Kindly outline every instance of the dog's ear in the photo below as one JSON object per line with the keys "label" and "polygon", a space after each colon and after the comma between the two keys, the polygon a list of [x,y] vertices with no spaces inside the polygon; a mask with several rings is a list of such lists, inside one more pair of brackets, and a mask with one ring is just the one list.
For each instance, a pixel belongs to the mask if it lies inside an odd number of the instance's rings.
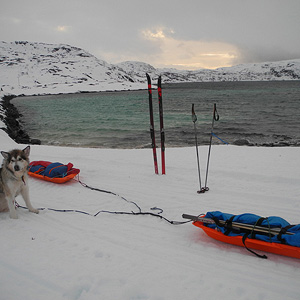
{"label": "dog's ear", "polygon": [[30,146],[28,146],[22,150],[25,154],[28,158],[29,157],[30,151]]}
{"label": "dog's ear", "polygon": [[8,152],[1,151],[1,153],[4,158],[5,159],[9,160],[9,156],[10,156]]}

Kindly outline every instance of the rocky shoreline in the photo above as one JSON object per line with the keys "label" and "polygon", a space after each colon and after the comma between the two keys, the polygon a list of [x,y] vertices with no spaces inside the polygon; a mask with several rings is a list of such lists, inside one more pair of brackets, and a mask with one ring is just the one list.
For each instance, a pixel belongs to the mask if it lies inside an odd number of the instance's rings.
{"label": "rocky shoreline", "polygon": [[29,135],[25,131],[22,127],[19,120],[22,115],[21,115],[17,109],[10,101],[17,96],[13,95],[5,95],[2,97],[2,101],[0,104],[2,106],[4,113],[4,115],[0,117],[6,126],[6,128],[2,128],[12,139],[18,143],[23,144],[36,144],[40,145],[41,141],[37,139],[31,139]]}

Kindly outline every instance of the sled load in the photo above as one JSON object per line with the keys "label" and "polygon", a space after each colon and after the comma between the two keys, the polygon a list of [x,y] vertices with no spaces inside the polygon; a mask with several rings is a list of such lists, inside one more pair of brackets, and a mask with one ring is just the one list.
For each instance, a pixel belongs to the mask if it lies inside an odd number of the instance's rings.
{"label": "sled load", "polygon": [[217,211],[213,211],[201,216],[194,216],[183,214],[183,218],[192,220],[194,225],[204,230],[207,235],[219,241],[239,246],[246,247],[247,250],[261,258],[267,258],[267,256],[259,254],[250,249],[268,252],[300,259],[300,224],[296,225],[292,225],[281,217],[273,216],[265,218],[254,214],[247,213],[238,215],[234,215]]}
{"label": "sled load", "polygon": [[73,168],[73,164],[72,163],[68,163],[67,165],[57,162],[53,163],[46,161],[34,161],[30,163],[28,173],[30,176],[44,180],[56,183],[64,183],[72,179],[78,174],[79,174],[80,170],[76,168]]}

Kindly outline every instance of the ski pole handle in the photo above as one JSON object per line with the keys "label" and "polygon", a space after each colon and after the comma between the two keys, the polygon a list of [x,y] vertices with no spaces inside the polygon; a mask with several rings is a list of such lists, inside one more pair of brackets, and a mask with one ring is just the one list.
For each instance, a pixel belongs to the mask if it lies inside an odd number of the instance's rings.
{"label": "ski pole handle", "polygon": [[187,219],[189,219],[193,221],[199,221],[204,223],[215,224],[215,221],[213,219],[201,217],[202,216],[195,216],[187,214],[184,214],[183,213],[182,218]]}
{"label": "ski pole handle", "polygon": [[189,219],[195,221],[197,218],[198,220],[198,217],[186,214],[182,214],[182,218],[187,219]]}
{"label": "ski pole handle", "polygon": [[218,121],[219,119],[219,115],[217,111],[216,104],[215,102],[213,112],[213,117],[215,121]]}
{"label": "ski pole handle", "polygon": [[194,110],[194,104],[192,104],[192,121],[195,123],[197,121],[197,117]]}

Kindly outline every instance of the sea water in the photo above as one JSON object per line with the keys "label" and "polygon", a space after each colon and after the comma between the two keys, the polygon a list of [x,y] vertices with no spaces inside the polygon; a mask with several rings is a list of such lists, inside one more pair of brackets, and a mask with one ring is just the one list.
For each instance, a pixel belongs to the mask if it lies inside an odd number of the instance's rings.
{"label": "sea water", "polygon": [[[213,137],[213,144],[225,143],[241,145],[276,146],[300,146],[300,81],[274,81],[270,82],[222,82],[163,84],[162,89],[165,138],[166,147],[195,145],[195,125],[199,145],[209,144],[211,131],[219,138]],[[69,94],[27,97],[16,97],[12,102],[23,116],[20,121],[30,137],[40,139],[43,145],[53,145],[113,148],[146,148],[151,146],[149,112],[148,90],[131,91]],[[160,131],[157,90],[153,90],[153,104],[156,139],[156,144],[160,147]],[[212,129],[213,109],[215,103],[219,117],[219,121],[215,121]],[[192,104],[194,104],[197,121],[193,123],[191,113]]]}

